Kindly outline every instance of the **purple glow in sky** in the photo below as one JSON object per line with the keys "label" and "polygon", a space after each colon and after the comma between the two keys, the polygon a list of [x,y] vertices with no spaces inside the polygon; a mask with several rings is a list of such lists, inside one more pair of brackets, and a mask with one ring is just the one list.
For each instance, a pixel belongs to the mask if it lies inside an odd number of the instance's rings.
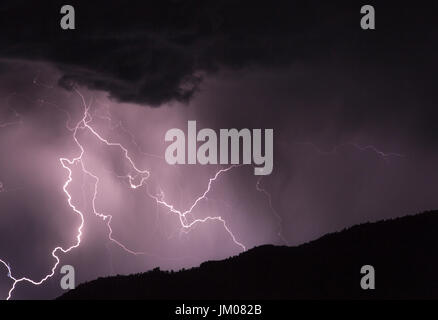
{"label": "purple glow in sky", "polygon": [[[323,114],[308,112],[299,104],[310,104],[313,109],[323,102],[316,99],[285,99],[290,90],[278,90],[275,99],[265,86],[266,79],[282,82],[290,73],[270,74],[262,70],[249,72],[250,76],[229,71],[205,80],[198,95],[186,106],[175,103],[154,108],[115,102],[105,92],[91,91],[82,87],[69,91],[55,85],[60,73],[48,64],[8,60],[9,71],[0,76],[1,99],[0,170],[0,259],[9,264],[14,278],[26,277],[38,282],[51,272],[56,260],[51,254],[56,246],[65,249],[75,246],[68,252],[56,251],[62,265],[74,265],[78,284],[102,276],[140,272],[156,267],[172,269],[195,266],[206,260],[222,259],[258,245],[270,243],[296,245],[354,224],[413,213],[438,207],[434,191],[438,178],[435,170],[436,152],[417,147],[414,140],[397,138],[410,135],[405,131],[392,137],[374,126],[341,135],[336,143],[323,145],[320,133],[302,129],[336,112],[339,101],[327,99]],[[215,128],[274,127],[274,173],[262,178],[254,175],[252,166],[223,167],[212,165],[170,165],[163,159],[166,146],[164,135],[169,128],[185,128],[188,120],[196,119],[201,126]],[[59,283],[60,276],[58,267],[52,277],[39,286],[24,281],[17,283],[11,298],[52,298],[62,293]],[[0,264],[0,296],[6,298],[13,282],[7,275],[7,267]],[[268,103],[281,105],[281,101],[296,104],[297,108],[280,114],[270,113]],[[327,119],[326,132],[334,130],[333,119]],[[79,211],[84,220],[79,244],[77,240],[81,219]],[[297,66],[296,70],[306,73],[305,67]],[[241,94],[236,102],[236,90]]]}

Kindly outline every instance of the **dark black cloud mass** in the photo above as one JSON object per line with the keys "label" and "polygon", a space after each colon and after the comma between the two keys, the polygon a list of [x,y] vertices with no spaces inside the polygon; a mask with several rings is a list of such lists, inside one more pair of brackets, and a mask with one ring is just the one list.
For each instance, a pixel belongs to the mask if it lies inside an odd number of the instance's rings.
{"label": "dark black cloud mass", "polygon": [[[438,5],[432,3],[415,7],[395,1],[379,1],[377,11],[377,32],[363,32],[359,26],[361,1],[204,1],[200,0],[136,1],[69,1],[76,9],[77,31],[63,31],[59,26],[60,16],[59,11],[64,2],[58,1],[28,2],[30,1],[3,1],[0,5],[0,57],[52,61],[64,73],[59,83],[67,88],[73,82],[95,89],[107,91],[117,100],[155,106],[171,101],[187,102],[196,93],[203,74],[213,72],[221,68],[264,67],[283,67],[297,61],[305,61],[316,64],[331,65],[340,62],[358,77],[363,77],[376,98],[381,99],[380,85],[391,81],[391,91],[400,97],[414,82],[420,94],[427,96],[430,85],[426,85],[436,74],[436,32],[435,13]],[[367,66],[382,67],[378,74],[367,74]]]}

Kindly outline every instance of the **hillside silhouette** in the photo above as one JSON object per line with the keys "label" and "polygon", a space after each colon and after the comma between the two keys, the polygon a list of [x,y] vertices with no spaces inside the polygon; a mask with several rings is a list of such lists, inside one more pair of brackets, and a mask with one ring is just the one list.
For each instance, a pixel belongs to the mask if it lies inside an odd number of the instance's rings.
{"label": "hillside silhouette", "polygon": [[[177,272],[161,271],[157,269],[140,274],[102,278],[82,284],[57,299],[251,299],[399,299],[438,298],[438,211],[430,211],[421,214],[373,223],[362,224],[340,232],[326,235],[314,241],[295,247],[277,246],[267,245],[254,248],[237,256],[220,261],[211,261],[203,263],[198,267]],[[375,267],[376,290],[362,290],[360,286],[360,270],[362,265],[371,265]]]}

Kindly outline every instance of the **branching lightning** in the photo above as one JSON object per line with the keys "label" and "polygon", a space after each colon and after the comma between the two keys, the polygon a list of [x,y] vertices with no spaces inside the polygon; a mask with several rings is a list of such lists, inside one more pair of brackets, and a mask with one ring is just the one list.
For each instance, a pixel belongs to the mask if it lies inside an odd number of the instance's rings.
{"label": "branching lightning", "polygon": [[[103,115],[99,115],[90,111],[91,103],[87,104],[85,99],[81,92],[75,88],[74,92],[80,97],[83,111],[82,116],[74,126],[72,126],[72,118],[69,112],[50,102],[40,99],[40,104],[50,104],[67,115],[66,129],[72,133],[72,138],[79,151],[77,156],[71,159],[63,157],[59,158],[62,168],[66,170],[67,178],[62,187],[69,207],[79,218],[80,223],[77,229],[76,240],[70,247],[64,248],[58,246],[53,249],[51,254],[55,261],[49,273],[37,281],[26,277],[18,277],[13,275],[12,268],[8,262],[0,259],[0,263],[6,268],[8,276],[13,282],[8,292],[7,300],[10,299],[18,284],[25,282],[38,286],[54,276],[60,261],[60,253],[65,254],[80,246],[86,214],[75,206],[73,198],[68,189],[73,180],[73,172],[72,167],[78,165],[84,175],[88,176],[94,181],[92,198],[91,203],[92,213],[104,221],[108,230],[108,239],[125,251],[134,255],[147,255],[146,252],[133,250],[113,236],[112,221],[112,215],[101,213],[97,207],[96,202],[99,196],[99,177],[88,168],[84,160],[86,149],[80,140],[78,134],[85,131],[92,135],[100,143],[108,147],[119,149],[131,167],[131,173],[120,177],[127,180],[130,189],[137,189],[144,190],[146,196],[155,201],[157,207],[161,207],[178,216],[182,232],[188,232],[196,225],[206,223],[218,223],[222,226],[236,246],[245,251],[246,247],[234,235],[225,219],[220,216],[209,216],[202,218],[193,218],[193,211],[201,201],[205,201],[213,185],[222,175],[239,166],[235,165],[218,170],[209,180],[205,191],[197,197],[187,210],[180,210],[166,200],[165,192],[160,189],[158,193],[151,192],[148,183],[151,173],[147,170],[139,168],[132,158],[128,149],[120,143],[110,141],[101,135],[92,124],[94,117],[109,121],[111,129],[120,129],[129,135],[131,142],[141,154],[161,158],[163,157],[142,151],[134,137],[123,125],[121,121],[113,125],[113,119],[109,110]],[[385,153],[371,145],[364,146],[354,143],[346,143],[339,145],[328,151],[323,151],[311,143],[296,143],[311,146],[319,153],[324,155],[337,153],[341,147],[352,147],[360,151],[371,151],[386,161],[393,157],[404,157],[404,155],[396,153]],[[274,207],[272,195],[262,185],[262,176],[256,182],[256,190],[266,196],[271,210],[278,222],[277,236],[287,245],[288,243],[282,232],[282,218]],[[0,128],[21,124],[22,120],[20,114],[14,110],[14,121],[0,123]],[[49,90],[54,87],[39,83],[39,73],[32,82]],[[0,182],[0,192],[7,190],[1,181]]]}
{"label": "branching lightning", "polygon": [[[92,118],[90,111],[90,107],[86,102],[84,97],[78,89],[74,89],[76,93],[80,96],[84,110],[83,115],[74,128],[68,126],[71,118],[68,113],[68,120],[65,127],[72,132],[73,139],[80,151],[79,155],[73,159],[69,159],[61,157],[59,160],[62,166],[68,173],[68,177],[62,188],[66,196],[68,204],[73,211],[80,217],[80,224],[77,230],[76,242],[68,248],[56,247],[51,253],[56,262],[48,274],[38,281],[33,280],[26,277],[16,278],[13,274],[11,266],[5,261],[0,258],[0,263],[4,265],[8,272],[8,276],[13,282],[13,283],[8,293],[7,300],[11,298],[13,292],[18,284],[22,282],[27,282],[34,285],[40,285],[53,276],[60,262],[59,252],[66,253],[80,246],[84,221],[84,214],[73,204],[72,197],[67,188],[73,180],[71,167],[78,163],[83,173],[94,179],[94,190],[92,202],[93,213],[105,221],[109,231],[108,236],[109,240],[113,242],[130,254],[141,255],[146,253],[132,250],[112,236],[113,232],[111,225],[112,216],[101,213],[96,207],[96,201],[98,194],[99,177],[87,169],[83,159],[85,152],[85,148],[80,142],[78,136],[79,130],[87,130],[102,143],[109,147],[118,147],[123,153],[125,158],[135,172],[135,176],[129,175],[125,176],[128,180],[131,189],[137,189],[146,186],[146,195],[155,200],[157,204],[166,208],[171,212],[177,214],[183,230],[187,231],[197,224],[211,222],[219,222],[230,236],[233,242],[243,250],[247,248],[240,242],[237,239],[223,218],[219,216],[211,216],[201,219],[193,219],[189,221],[188,216],[197,205],[206,198],[211,189],[213,182],[217,180],[221,174],[229,171],[236,166],[231,166],[227,168],[218,170],[212,179],[209,180],[207,188],[202,195],[197,198],[187,211],[183,211],[177,210],[174,205],[170,204],[164,200],[165,196],[162,190],[159,195],[153,195],[148,188],[146,182],[150,176],[150,171],[139,169],[130,156],[128,149],[119,143],[111,142],[103,137],[91,126]],[[37,77],[33,82],[37,84]],[[46,103],[42,99],[40,103]],[[139,179],[139,183],[133,182]]]}
{"label": "branching lightning", "polygon": [[256,184],[256,190],[264,194],[267,198],[268,199],[268,203],[272,212],[275,216],[277,218],[278,224],[278,229],[277,234],[280,239],[287,245],[288,245],[288,241],[287,240],[284,236],[282,230],[282,222],[283,222],[281,217],[274,207],[273,204],[272,199],[272,195],[266,189],[262,187],[261,183],[264,176],[260,176],[257,181]]}
{"label": "branching lightning", "polygon": [[367,145],[363,146],[355,142],[343,143],[335,146],[329,150],[323,150],[318,147],[314,144],[310,142],[296,142],[295,145],[302,145],[309,146],[316,150],[319,154],[324,155],[332,155],[337,153],[342,148],[351,147],[361,152],[370,151],[374,153],[380,157],[384,160],[388,162],[392,158],[404,158],[405,155],[397,153],[391,152],[387,153],[380,150],[376,147],[372,145]]}

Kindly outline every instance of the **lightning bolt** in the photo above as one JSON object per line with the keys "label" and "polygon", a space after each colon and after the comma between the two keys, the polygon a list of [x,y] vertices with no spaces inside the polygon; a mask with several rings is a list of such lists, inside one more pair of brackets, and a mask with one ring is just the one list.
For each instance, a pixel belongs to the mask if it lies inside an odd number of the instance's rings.
{"label": "lightning bolt", "polygon": [[100,119],[108,121],[110,125],[109,128],[112,130],[120,129],[122,131],[127,135],[128,135],[130,140],[131,144],[135,146],[138,152],[146,156],[152,157],[165,160],[163,156],[162,156],[146,152],[142,149],[132,133],[125,126],[121,120],[117,121],[114,125],[113,122],[114,122],[113,117],[110,110],[109,109],[109,105],[102,103],[103,104],[103,108],[105,108],[104,114],[97,114],[98,110],[97,109],[94,113],[94,117],[100,118]]}
{"label": "lightning bolt", "polygon": [[[76,242],[71,246],[65,249],[59,246],[54,249],[51,254],[55,261],[50,273],[38,281],[33,280],[26,277],[19,278],[13,277],[11,268],[10,264],[1,259],[0,258],[0,262],[7,268],[8,272],[8,277],[13,280],[13,284],[8,293],[6,300],[9,300],[11,297],[13,292],[18,284],[22,282],[27,282],[34,285],[40,285],[46,281],[54,275],[56,269],[60,262],[60,259],[57,254],[60,251],[64,253],[67,253],[76,248],[80,245],[81,241],[82,231],[84,224],[84,217],[83,213],[74,206],[72,202],[72,197],[68,192],[67,188],[72,181],[72,171],[65,163],[72,165],[77,162],[82,162],[82,157],[84,150],[80,144],[79,144],[81,152],[79,156],[71,160],[64,158],[60,158],[59,160],[63,168],[67,170],[68,174],[68,178],[63,186],[63,190],[67,197],[67,202],[70,207],[80,218],[81,223],[77,230]],[[73,135],[76,141],[76,133],[79,128],[80,125],[84,120],[87,115],[85,113],[84,117],[76,126],[74,130],[75,134]]]}
{"label": "lightning bolt", "polygon": [[256,190],[262,193],[267,197],[269,206],[271,210],[276,217],[278,222],[278,229],[277,234],[280,239],[288,246],[288,242],[285,238],[282,232],[282,222],[283,222],[281,217],[274,207],[273,204],[272,199],[272,195],[266,189],[261,186],[261,181],[262,183],[263,175],[259,177],[256,183]]}
{"label": "lightning bolt", "polygon": [[392,158],[396,157],[397,158],[403,158],[406,156],[398,153],[390,152],[383,152],[373,145],[367,145],[363,146],[357,143],[353,142],[343,143],[335,146],[329,150],[323,150],[318,147],[314,144],[310,142],[296,142],[295,145],[301,145],[310,146],[317,151],[320,155],[330,155],[337,154],[340,149],[347,147],[351,147],[361,152],[370,151],[374,153],[378,156],[382,158],[383,160],[388,161]]}
{"label": "lightning bolt", "polygon": [[[391,152],[383,152],[373,145],[367,145],[363,146],[357,143],[353,142],[343,143],[335,146],[331,149],[327,151],[321,149],[311,142],[295,142],[294,145],[299,145],[310,146],[320,154],[323,155],[330,155],[337,154],[340,149],[347,147],[351,147],[361,152],[371,151],[384,160],[384,161],[389,162],[390,159],[394,157],[398,158],[402,158],[406,157],[402,154]],[[283,221],[280,215],[274,207],[271,193],[267,190],[261,184],[264,177],[262,176],[256,181],[256,190],[264,194],[268,201],[271,211],[277,219],[278,223],[277,236],[287,245],[289,245],[282,232],[282,225]],[[282,142],[279,144],[283,144],[289,147],[289,144]]]}
{"label": "lightning bolt", "polygon": [[82,213],[72,204],[72,198],[67,190],[68,185],[72,182],[72,173],[71,169],[64,165],[64,160],[72,164],[81,158],[76,158],[70,161],[64,158],[60,159],[62,165],[68,172],[68,179],[63,186],[64,193],[67,195],[67,202],[74,212],[80,216],[81,223],[77,230],[76,243],[68,248],[66,249],[58,246],[52,251],[51,256],[55,259],[55,263],[52,268],[50,273],[38,281],[35,281],[26,277],[17,278],[12,275],[12,271],[9,263],[5,262],[4,260],[0,259],[0,263],[6,267],[8,271],[8,277],[13,280],[13,284],[8,293],[7,300],[11,298],[13,292],[18,284],[22,282],[26,282],[30,283],[34,285],[40,285],[50,278],[55,274],[55,271],[60,262],[60,259],[57,254],[60,251],[66,253],[79,246],[81,242],[82,230],[84,223],[84,217]]}
{"label": "lightning bolt", "polygon": [[[17,278],[13,274],[10,264],[0,258],[0,263],[4,265],[8,271],[7,275],[14,282],[8,292],[7,301],[11,298],[13,292],[19,283],[26,282],[38,286],[54,276],[56,269],[60,262],[59,252],[61,252],[65,254],[80,246],[81,242],[82,232],[84,225],[84,213],[79,210],[73,203],[73,196],[68,192],[68,187],[73,180],[72,166],[79,164],[83,173],[95,180],[92,204],[93,214],[105,221],[108,229],[108,239],[116,244],[128,253],[135,255],[148,254],[145,252],[134,251],[113,237],[113,230],[111,226],[112,216],[101,213],[96,207],[96,201],[98,194],[99,177],[88,170],[84,162],[83,157],[85,153],[85,147],[80,143],[77,133],[81,130],[86,130],[106,146],[119,148],[135,173],[135,175],[126,175],[131,189],[137,189],[145,186],[146,191],[146,195],[155,200],[157,204],[168,209],[171,212],[178,215],[182,230],[187,233],[194,225],[210,222],[220,222],[233,241],[238,247],[245,251],[246,247],[240,242],[232,232],[227,223],[221,216],[208,217],[201,219],[193,219],[189,221],[188,216],[199,203],[204,200],[211,189],[213,183],[218,179],[220,175],[229,171],[238,165],[233,165],[227,168],[218,170],[214,176],[210,178],[206,189],[194,202],[187,211],[177,210],[175,207],[164,200],[165,196],[162,190],[157,196],[151,193],[146,182],[150,176],[150,171],[139,169],[133,160],[130,156],[128,149],[119,143],[109,141],[103,137],[91,126],[92,118],[90,111],[90,105],[87,105],[84,97],[78,89],[74,87],[74,90],[80,97],[84,111],[82,117],[77,123],[75,127],[70,127],[69,124],[71,118],[67,111],[59,109],[67,113],[68,119],[66,126],[67,130],[71,131],[73,139],[80,151],[79,155],[72,159],[64,158],[59,158],[61,165],[68,173],[68,177],[62,188],[63,191],[66,196],[68,205],[78,216],[80,220],[75,243],[68,248],[56,247],[51,253],[55,262],[50,272],[40,280],[36,281],[26,277]],[[33,81],[37,84],[37,76]],[[48,103],[41,99],[40,103]],[[136,179],[140,182],[135,183]]]}
{"label": "lightning bolt", "polygon": [[[164,201],[164,192],[161,192],[159,196],[151,194],[146,186],[148,196],[156,201],[156,203],[169,209],[169,211],[178,215],[182,228],[186,230],[199,223],[210,221],[220,221],[223,225],[225,229],[229,234],[236,245],[246,250],[245,246],[236,240],[236,238],[227,225],[226,221],[219,216],[217,217],[209,217],[202,219],[196,219],[188,223],[187,217],[198,204],[200,201],[204,200],[211,189],[212,183],[218,179],[220,174],[227,172],[236,166],[236,164],[225,169],[221,169],[217,171],[213,178],[209,179],[207,188],[202,195],[197,198],[188,210],[184,211],[177,210],[173,205]],[[99,141],[110,147],[117,147],[121,149],[132,168],[136,172],[136,176],[129,175],[125,176],[128,180],[131,189],[137,189],[143,186],[150,176],[150,172],[146,170],[142,170],[138,168],[130,156],[128,151],[124,146],[119,143],[110,142],[99,134],[90,124],[92,120],[88,112],[87,108],[85,112],[86,114],[82,121],[84,128],[88,129]],[[111,237],[113,231],[112,230],[110,224],[112,216],[100,213],[96,210],[95,203],[97,196],[97,186],[99,182],[99,178],[87,170],[83,166],[83,171],[95,179],[95,190],[93,200],[93,208],[94,214],[108,221],[107,225],[110,231],[110,239],[130,253],[135,254],[144,254],[144,252],[137,252],[129,249],[118,241]],[[83,96],[78,90],[77,92],[81,97],[81,98],[85,107],[85,101]],[[76,137],[75,134],[75,142],[83,149]],[[141,177],[139,183],[134,183],[137,177]]]}

